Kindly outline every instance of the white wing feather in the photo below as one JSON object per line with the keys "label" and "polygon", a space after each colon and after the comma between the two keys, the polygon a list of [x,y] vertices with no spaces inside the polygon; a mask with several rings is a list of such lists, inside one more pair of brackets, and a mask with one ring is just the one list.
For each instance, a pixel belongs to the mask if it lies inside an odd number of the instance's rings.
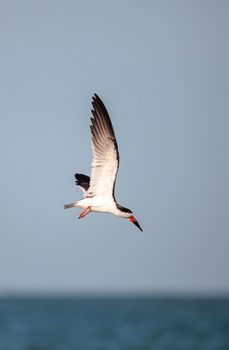
{"label": "white wing feather", "polygon": [[108,197],[114,197],[114,191],[115,183],[119,165],[119,157],[118,148],[114,132],[110,118],[108,113],[103,103],[99,97],[96,94],[92,103],[94,109],[92,111],[93,115],[91,128],[92,138],[92,147],[93,155],[91,175],[90,182],[90,186],[87,192],[87,196],[93,196],[100,195]]}

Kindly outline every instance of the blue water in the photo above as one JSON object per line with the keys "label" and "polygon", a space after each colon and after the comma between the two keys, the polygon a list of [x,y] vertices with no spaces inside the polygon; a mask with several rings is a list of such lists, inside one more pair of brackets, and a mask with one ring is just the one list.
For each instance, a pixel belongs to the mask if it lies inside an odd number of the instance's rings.
{"label": "blue water", "polygon": [[0,298],[0,350],[72,350],[76,349],[83,350],[93,349],[104,350],[150,350],[229,350],[229,299],[210,299],[136,298],[48,298]]}

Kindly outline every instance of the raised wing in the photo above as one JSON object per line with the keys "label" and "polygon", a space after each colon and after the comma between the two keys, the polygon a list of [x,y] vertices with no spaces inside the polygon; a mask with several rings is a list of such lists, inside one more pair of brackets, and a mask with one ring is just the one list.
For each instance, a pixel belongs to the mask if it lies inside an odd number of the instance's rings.
{"label": "raised wing", "polygon": [[86,195],[86,193],[90,185],[90,177],[86,175],[82,174],[75,173],[77,174],[74,175],[76,179],[75,184],[81,188],[84,194],[85,197]]}
{"label": "raised wing", "polygon": [[98,195],[103,195],[109,197],[114,196],[114,191],[116,179],[117,174],[119,165],[119,156],[118,147],[115,136],[112,124],[108,113],[101,99],[95,94],[92,99],[93,111],[92,109],[93,118],[91,118],[92,126],[91,124],[93,158],[90,182],[90,186],[87,192],[87,197]]}

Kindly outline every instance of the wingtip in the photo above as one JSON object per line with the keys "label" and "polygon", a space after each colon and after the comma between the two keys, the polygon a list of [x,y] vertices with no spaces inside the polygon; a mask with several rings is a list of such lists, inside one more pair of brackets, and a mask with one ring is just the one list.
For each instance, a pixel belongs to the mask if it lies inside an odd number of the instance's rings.
{"label": "wingtip", "polygon": [[100,97],[95,93],[94,94],[92,97],[92,101],[94,102],[98,101],[102,101]]}

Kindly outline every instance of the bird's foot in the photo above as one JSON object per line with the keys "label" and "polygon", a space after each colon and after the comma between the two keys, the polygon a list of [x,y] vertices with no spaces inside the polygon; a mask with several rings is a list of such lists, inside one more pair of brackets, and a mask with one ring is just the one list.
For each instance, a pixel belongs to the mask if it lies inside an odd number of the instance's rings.
{"label": "bird's foot", "polygon": [[90,211],[91,207],[90,205],[89,207],[88,207],[82,212],[80,214],[78,218],[79,219],[83,218],[84,217],[88,214],[89,214],[91,210]]}

